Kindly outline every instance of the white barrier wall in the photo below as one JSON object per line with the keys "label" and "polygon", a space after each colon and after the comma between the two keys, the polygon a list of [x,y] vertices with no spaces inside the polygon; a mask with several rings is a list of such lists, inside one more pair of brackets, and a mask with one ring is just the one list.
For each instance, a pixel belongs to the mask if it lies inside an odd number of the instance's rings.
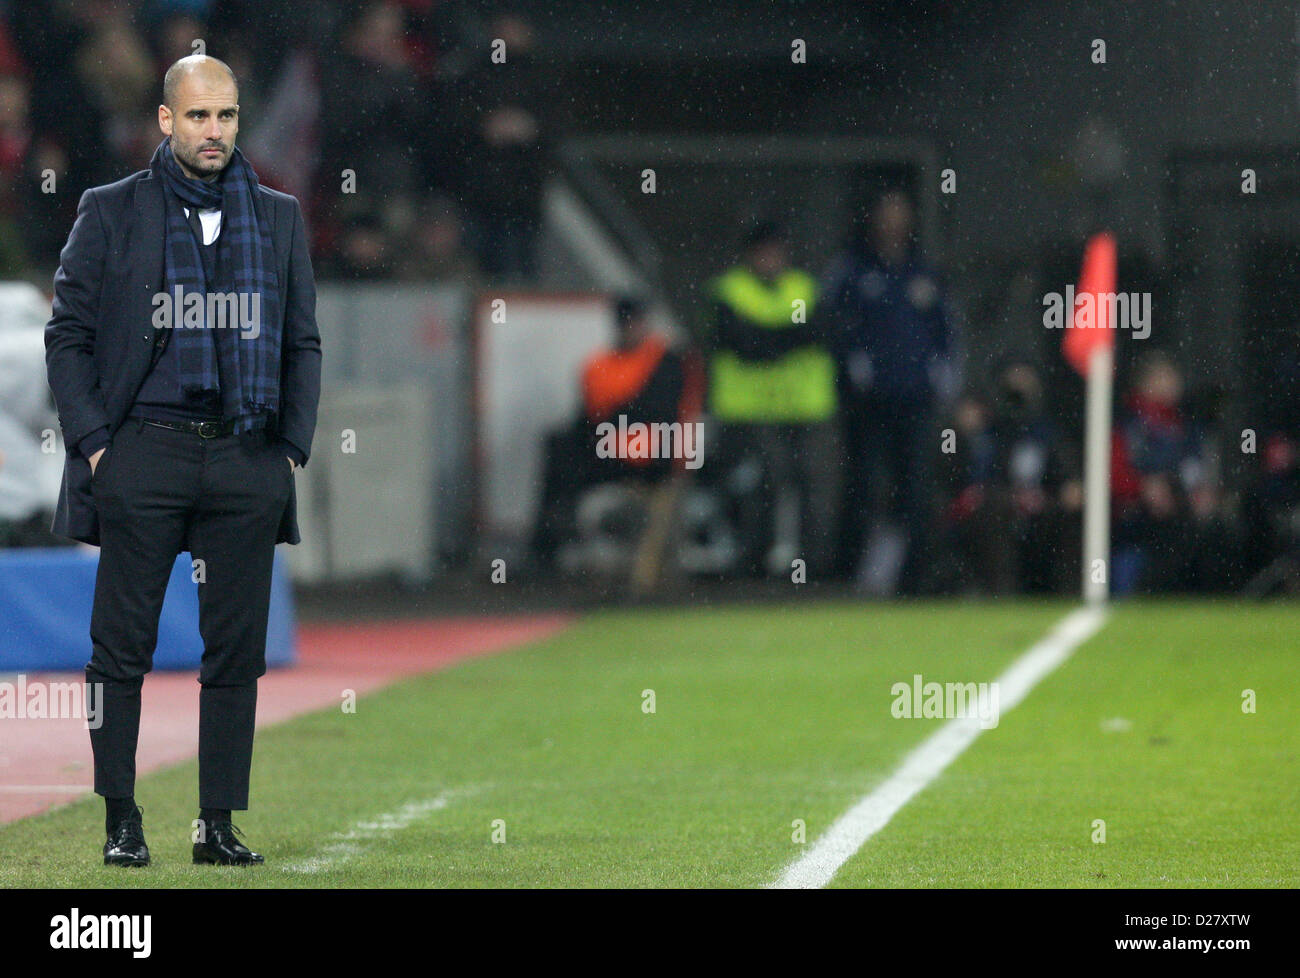
{"label": "white barrier wall", "polygon": [[431,478],[436,469],[429,391],[423,385],[407,383],[392,387],[336,391],[322,401],[318,424],[317,446],[310,464],[298,474],[299,523],[303,542],[288,549],[293,579],[305,583],[366,577],[391,572],[418,579],[430,574],[436,552],[436,499]]}
{"label": "white barrier wall", "polygon": [[317,318],[322,337],[322,395],[312,457],[298,477],[299,520],[304,542],[288,549],[292,577],[301,582],[356,578],[387,571],[420,578],[436,573],[447,549],[463,548],[470,532],[468,516],[473,482],[471,465],[469,293],[462,287],[391,283],[370,285],[322,283],[318,289]]}
{"label": "white barrier wall", "polygon": [[50,300],[38,288],[27,282],[0,282],[0,519],[20,521],[42,512],[52,513],[60,490],[65,454],[58,422],[46,378],[44,329],[51,312]]}

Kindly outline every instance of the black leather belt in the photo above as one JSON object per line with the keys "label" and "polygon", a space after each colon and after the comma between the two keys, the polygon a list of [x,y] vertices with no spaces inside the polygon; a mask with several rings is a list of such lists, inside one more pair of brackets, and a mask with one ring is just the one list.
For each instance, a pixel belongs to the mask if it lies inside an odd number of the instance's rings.
{"label": "black leather belt", "polygon": [[144,424],[195,434],[204,439],[210,439],[229,436],[233,434],[235,425],[234,421],[205,421],[171,422],[160,421],[151,419],[139,418]]}

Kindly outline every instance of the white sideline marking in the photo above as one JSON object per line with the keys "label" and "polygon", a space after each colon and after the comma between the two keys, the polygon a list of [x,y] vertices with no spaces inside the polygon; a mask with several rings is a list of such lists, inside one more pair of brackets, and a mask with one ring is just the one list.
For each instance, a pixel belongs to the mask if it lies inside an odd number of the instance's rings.
{"label": "white sideline marking", "polygon": [[358,855],[365,850],[364,841],[382,839],[406,828],[430,813],[445,809],[456,795],[466,793],[462,790],[443,793],[431,799],[407,803],[396,811],[356,822],[347,832],[336,833],[331,837],[336,840],[323,848],[318,854],[298,862],[284,865],[282,871],[313,874],[334,867]]}
{"label": "white sideline marking", "polygon": [[[860,799],[831,825],[829,829],[768,888],[778,889],[818,888],[827,884],[840,868],[875,834],[882,829],[907,802],[927,786],[983,732],[977,715],[951,720],[909,753],[888,779]],[[1067,615],[1051,632],[1026,651],[998,679],[1000,712],[1010,711],[1047,675],[1065,661],[1077,647],[1094,635],[1108,617],[1104,608],[1086,606]]]}

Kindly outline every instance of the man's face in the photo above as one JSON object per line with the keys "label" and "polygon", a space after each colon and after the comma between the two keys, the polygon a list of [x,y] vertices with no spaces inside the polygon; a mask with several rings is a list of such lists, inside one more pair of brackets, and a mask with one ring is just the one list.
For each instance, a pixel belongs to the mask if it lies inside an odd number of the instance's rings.
{"label": "man's face", "polygon": [[238,130],[238,97],[235,85],[224,73],[192,71],[180,80],[173,106],[161,105],[159,109],[159,125],[165,135],[169,136],[172,151],[184,172],[195,179],[214,180],[230,161]]}

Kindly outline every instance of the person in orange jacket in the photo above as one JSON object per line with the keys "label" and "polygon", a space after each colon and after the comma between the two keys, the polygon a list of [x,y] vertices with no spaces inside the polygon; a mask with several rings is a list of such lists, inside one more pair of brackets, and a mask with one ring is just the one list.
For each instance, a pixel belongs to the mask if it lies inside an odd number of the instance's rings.
{"label": "person in orange jacket", "polygon": [[668,339],[650,326],[643,300],[625,295],[614,303],[615,345],[590,356],[581,372],[582,413],[570,424],[547,436],[541,499],[529,552],[539,566],[550,566],[559,547],[575,535],[577,503],[585,490],[601,483],[631,479],[657,483],[683,464],[682,444],[657,444],[649,433],[649,425],[665,424],[689,425],[699,413],[702,385],[692,358],[671,348]]}

